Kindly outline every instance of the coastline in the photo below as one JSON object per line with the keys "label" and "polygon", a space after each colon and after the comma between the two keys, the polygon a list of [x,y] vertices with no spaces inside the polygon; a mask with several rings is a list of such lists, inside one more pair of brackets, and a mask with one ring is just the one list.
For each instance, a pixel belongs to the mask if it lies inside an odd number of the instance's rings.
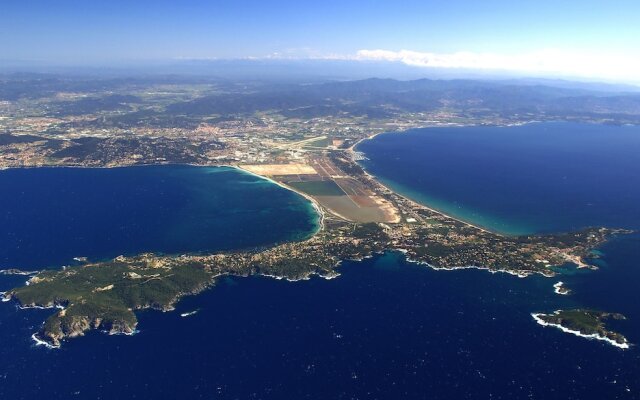
{"label": "coastline", "polygon": [[[170,167],[218,168],[223,170],[236,171],[244,174],[248,174],[265,181],[267,181],[289,191],[297,194],[307,199],[313,209],[315,220],[313,230],[307,231],[302,238],[287,238],[282,242],[296,242],[309,240],[325,229],[324,218],[325,220],[325,211],[313,198],[293,188],[265,176],[260,175],[244,169],[241,166],[232,164],[204,164],[182,163],[150,163],[148,164],[95,166],[73,165],[36,165],[4,168],[0,169],[0,172],[12,170],[37,169],[76,169],[99,170],[108,170],[121,168]],[[0,275],[15,275],[32,276],[37,274],[43,270],[59,268],[59,266],[50,266],[34,272],[29,266],[24,270],[10,266],[4,266],[0,265]],[[194,256],[208,254],[210,250],[199,250],[187,253]],[[171,253],[153,252],[156,254],[161,254],[165,256],[174,256],[178,257],[186,253]],[[114,257],[107,257],[104,259],[97,259],[91,260],[95,262],[111,260]],[[141,253],[129,253],[121,255],[129,257],[137,255]],[[5,299],[3,291],[0,295],[0,301],[10,301]],[[266,245],[268,248],[281,242]],[[62,266],[63,270],[67,265],[66,264]],[[143,251],[142,253],[146,253],[149,251]],[[29,281],[25,283],[28,285]]]}
{"label": "coastline", "polygon": [[278,186],[285,189],[295,193],[301,196],[309,201],[316,212],[318,218],[317,229],[313,233],[309,235],[309,239],[318,233],[325,229],[324,218],[325,220],[325,213],[323,209],[315,199],[308,195],[291,187],[266,176],[260,175],[246,169],[245,169],[238,165],[221,165],[221,167],[228,167],[259,178],[265,180]]}
{"label": "coastline", "polygon": [[[326,228],[325,221],[328,213],[347,222],[351,220],[329,209],[325,209],[313,197],[290,186],[264,175],[259,174],[244,168],[238,164],[200,164],[182,163],[178,164],[170,163],[151,163],[147,164],[96,167],[90,166],[70,166],[66,165],[52,166],[35,166],[31,168],[78,168],[101,169],[159,166],[179,166],[232,169],[264,180],[297,194],[309,201],[317,216],[317,221],[315,230],[307,234],[305,238],[296,240],[288,240],[284,242],[304,242],[316,236]],[[432,126],[413,127],[395,132],[379,132],[360,139],[351,146],[344,150],[354,162],[361,167],[364,175],[385,190],[411,204],[483,232],[503,237],[517,236],[492,230],[444,212],[429,205],[406,196],[382,183],[377,177],[369,172],[358,162],[354,158],[358,145],[367,140],[373,139],[382,134],[400,134],[412,129],[443,127],[441,125]],[[456,269],[486,269],[482,267],[471,266],[441,267],[428,265],[437,270]],[[572,261],[580,267],[588,266],[580,260]],[[513,273],[507,270],[503,271],[495,271],[487,268],[490,272],[500,272]],[[475,126],[477,125],[455,125],[456,127]],[[556,275],[543,274],[548,277]],[[513,274],[517,276],[524,277],[520,274]]]}
{"label": "coastline", "polygon": [[39,338],[38,337],[36,333],[31,334],[31,339],[35,342],[35,346],[43,346],[47,348],[48,349],[60,349],[62,345],[55,345],[43,340]]}
{"label": "coastline", "polygon": [[[492,269],[487,267],[477,266],[472,265],[466,266],[441,267],[427,263],[427,262],[416,260],[409,258],[405,256],[405,260],[410,263],[418,265],[425,266],[435,271],[445,271],[468,270],[474,269],[475,270],[485,271],[494,274],[499,273],[503,273],[514,276],[520,278],[527,278],[535,273],[529,272],[517,272],[512,270],[504,269]],[[555,276],[555,274],[539,272],[536,273],[546,278],[550,278]],[[398,249],[399,252],[406,254],[406,250]]]}
{"label": "coastline", "polygon": [[[266,182],[277,185],[300,195],[308,200],[316,212],[317,220],[316,229],[305,238],[289,239],[290,246],[283,246],[283,250],[275,251],[264,251],[264,257],[253,259],[242,254],[228,260],[233,263],[234,258],[247,261],[244,265],[241,260],[238,268],[243,268],[253,262],[257,262],[259,266],[261,261],[266,261],[268,266],[273,266],[282,260],[286,262],[297,257],[301,261],[302,273],[296,272],[289,274],[285,271],[276,268],[263,272],[259,269],[252,272],[245,269],[237,269],[238,276],[258,275],[274,279],[281,279],[289,281],[308,280],[314,275],[326,279],[332,279],[340,275],[332,270],[343,260],[355,260],[350,254],[355,254],[358,258],[371,256],[375,254],[388,251],[399,244],[384,240],[392,236],[378,235],[377,231],[370,232],[368,227],[354,237],[355,249],[350,248],[354,243],[344,243],[344,247],[338,248],[337,250],[343,249],[350,250],[345,252],[331,252],[327,256],[325,249],[330,247],[326,244],[334,245],[343,238],[336,234],[337,242],[325,241],[327,236],[331,237],[334,228],[333,224],[325,225],[326,212],[333,213],[319,204],[312,196],[300,192],[284,183],[244,168],[240,165],[217,165],[207,167],[234,169],[245,174],[249,174]],[[469,236],[475,237],[479,231],[489,233],[495,236],[499,236],[465,221],[447,215],[422,204],[407,198],[388,188],[377,180],[374,176],[358,168],[353,168],[353,174],[359,181],[364,182],[371,187],[373,191],[379,193],[406,215],[413,215],[410,209],[407,213],[405,201],[416,206],[421,212],[428,210],[433,213],[424,218],[435,218],[434,214],[443,217],[444,223],[464,232],[472,228],[473,232]],[[522,278],[526,277],[534,273],[538,273],[547,276],[548,271],[538,271],[534,268],[522,270],[509,269],[514,263],[497,264],[500,268],[483,267],[480,260],[478,264],[471,260],[466,259],[450,260],[454,262],[442,262],[443,268],[436,265],[441,263],[435,259],[429,262],[421,261],[418,252],[417,260],[406,258],[408,262],[425,265],[434,270],[448,270],[471,269],[486,270],[492,273],[506,273]],[[348,232],[357,230],[343,224],[338,223],[339,227],[335,229],[341,234],[348,236]],[[380,223],[375,229],[380,230],[384,229],[394,231],[390,227]],[[305,257],[315,246],[316,258],[310,257]],[[144,268],[155,268],[156,263],[152,259],[150,264],[145,264]],[[208,259],[214,265],[217,259],[215,254]],[[42,302],[45,309],[56,303]],[[354,155],[353,147],[343,160],[348,161],[349,154]],[[174,301],[178,300],[182,295],[195,293],[181,292]],[[405,249],[413,249],[411,242],[407,242]],[[296,248],[295,245],[301,243],[308,248]],[[170,306],[162,309],[164,311],[171,311],[174,307]],[[357,243],[364,239],[364,245],[360,248]],[[41,308],[38,306],[27,306],[23,308]],[[401,221],[397,226],[406,227]],[[319,273],[318,270],[325,271],[329,273]],[[96,287],[102,288],[106,286],[102,284]],[[197,290],[205,290],[204,286]],[[452,223],[457,220],[460,224]],[[405,250],[405,254],[409,253],[409,250]],[[316,270],[308,268],[313,268],[315,264]],[[236,275],[232,271],[230,275]],[[462,234],[464,240],[468,241]],[[407,219],[407,223],[412,222]]]}
{"label": "coastline", "polygon": [[[433,212],[484,232],[494,234],[501,236],[510,236],[502,232],[497,232],[451,215],[428,205],[417,201],[406,196],[389,187],[380,181],[380,179],[368,171],[359,163],[354,158],[355,154],[357,151],[356,147],[362,142],[373,139],[379,135],[384,134],[394,134],[394,132],[380,132],[359,140],[353,145],[346,150],[350,156],[363,170],[366,176],[373,180],[387,190],[412,204],[423,207]],[[397,133],[402,133],[405,131],[400,131]],[[414,130],[419,128],[410,128]]]}
{"label": "coastline", "polygon": [[564,281],[559,281],[553,285],[555,295],[556,294],[566,296],[570,294],[571,294],[571,290],[567,289],[564,285]]}
{"label": "coastline", "polygon": [[[238,164],[197,164],[151,163],[134,165],[97,167],[89,166],[36,166],[32,168],[87,168],[91,169],[140,167],[149,166],[179,166],[229,169],[241,172],[271,183],[297,194],[308,200],[317,217],[314,231],[307,233],[304,238],[290,239],[284,242],[304,242],[313,238],[321,232],[326,229],[325,220],[327,213],[346,221],[351,221],[338,213],[321,205],[311,196],[284,183],[244,168]],[[431,206],[427,203],[415,200],[391,188],[380,181],[377,177],[366,170],[356,159],[357,147],[366,140],[371,140],[382,134],[400,134],[413,129],[444,127],[440,125],[428,126],[413,127],[395,132],[378,132],[358,140],[347,149],[343,149],[351,160],[361,168],[365,177],[393,196],[402,199],[408,203],[469,227],[476,229],[482,232],[503,237],[509,237],[518,236],[493,230],[452,215]],[[506,272],[521,277],[525,276],[508,270],[495,271],[491,269],[469,265],[450,267],[441,267],[429,265],[433,269],[439,270],[456,269],[485,269],[491,272]],[[574,257],[570,261],[576,264],[579,268],[588,267],[581,259]],[[477,126],[459,124],[455,127]],[[556,274],[542,274],[549,277]],[[507,128],[510,125],[498,125]],[[398,222],[402,222],[401,218]]]}
{"label": "coastline", "polygon": [[[311,202],[314,208],[319,215],[318,228],[315,232],[309,235],[309,238],[313,236],[324,229],[325,210],[318,202],[310,196],[283,183],[277,181],[267,176],[261,175],[243,168],[238,164],[217,163],[212,164],[155,162],[153,163],[148,163],[125,165],[111,165],[97,166],[75,165],[37,165],[1,168],[3,170],[41,168],[75,168],[98,169],[126,168],[160,166],[218,167],[234,169],[268,181],[288,190],[300,195]],[[425,208],[430,211],[487,233],[490,233],[502,236],[511,236],[505,233],[493,230],[460,218],[433,207],[425,203],[415,200],[389,187],[383,183],[374,175],[369,172],[359,163],[354,158],[354,154],[358,145],[364,141],[373,139],[379,135],[384,134],[400,134],[413,129],[448,127],[456,127],[479,126],[477,125],[451,124],[449,125],[429,125],[410,127],[403,130],[379,132],[358,140],[350,147],[345,150],[353,161],[362,168],[366,176],[388,191],[411,203]],[[328,213],[332,214],[341,219],[352,222],[347,218],[331,210],[326,210]],[[513,125],[522,125],[537,122],[535,121],[530,121]],[[496,125],[507,127],[512,125]]]}
{"label": "coastline", "polygon": [[622,343],[619,343],[607,337],[600,335],[596,333],[592,334],[584,334],[579,331],[570,329],[565,327],[560,324],[550,323],[545,321],[540,318],[541,313],[531,313],[531,315],[536,322],[540,325],[544,327],[553,327],[558,329],[566,333],[573,334],[573,335],[591,340],[598,340],[603,341],[609,344],[624,350],[631,348],[629,344],[626,340]]}

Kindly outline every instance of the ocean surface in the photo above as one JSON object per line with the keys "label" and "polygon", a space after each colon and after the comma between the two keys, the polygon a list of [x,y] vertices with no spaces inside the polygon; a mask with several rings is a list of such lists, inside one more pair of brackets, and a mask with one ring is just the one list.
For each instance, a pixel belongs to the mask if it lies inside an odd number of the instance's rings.
{"label": "ocean surface", "polygon": [[640,227],[640,127],[568,123],[544,123],[510,127],[482,127],[414,129],[400,134],[382,134],[357,146],[370,159],[362,162],[366,169],[394,189],[446,213],[484,226],[495,231],[511,234],[569,231],[588,226],[607,226],[632,229]]}
{"label": "ocean surface", "polygon": [[[260,277],[223,279],[215,288],[179,302],[176,312],[140,312],[139,333],[133,336],[110,336],[97,332],[64,343],[58,351],[34,346],[30,337],[51,310],[19,310],[11,303],[0,303],[0,398],[20,399],[150,399],[594,399],[640,399],[640,352],[636,346],[625,350],[536,325],[529,313],[572,307],[591,307],[624,313],[629,318],[614,325],[633,342],[640,344],[640,234],[615,239],[600,248],[599,271],[575,271],[560,278],[575,294],[561,297],[552,291],[556,279],[533,277],[525,279],[475,270],[437,271],[405,262],[400,254],[390,253],[359,262],[345,262],[340,268],[341,276],[331,280],[316,278],[295,283]],[[617,150],[603,153],[603,145],[583,153],[585,160],[599,159],[602,170],[627,165],[616,176],[616,183],[597,181],[586,191],[583,186],[595,169],[572,169],[569,175],[562,157],[550,157],[542,144],[507,163],[499,150],[486,156],[485,172],[491,173],[491,159],[501,164],[496,170],[525,171],[542,163],[566,177],[580,197],[573,206],[585,217],[570,219],[560,207],[564,197],[553,184],[546,189],[536,174],[524,175],[505,184],[502,180],[485,179],[483,194],[513,205],[526,193],[546,203],[536,208],[543,221],[527,218],[528,211],[512,205],[512,213],[489,212],[472,195],[453,199],[450,192],[429,189],[410,180],[401,185],[403,162],[431,177],[431,156],[440,158],[437,166],[462,187],[477,173],[477,165],[470,164],[466,174],[459,158],[431,154],[430,136],[441,146],[437,154],[452,146],[478,150],[478,142],[517,147],[523,127],[415,131],[400,135],[382,135],[359,146],[369,157],[366,167],[407,195],[440,198],[439,208],[457,202],[473,213],[456,213],[460,218],[485,217],[483,223],[507,224],[509,233],[563,230],[594,224],[640,228],[637,191],[629,185],[640,173],[636,155],[626,151],[638,143],[630,128],[553,124],[525,126],[531,136],[538,130],[543,142],[549,129],[580,146],[583,131],[597,138],[599,127],[602,142],[621,141]],[[272,227],[254,237],[254,225],[231,240],[215,232],[198,231],[200,235],[220,235],[204,247],[246,247],[304,236],[316,228],[305,202],[266,182],[237,185],[251,176],[228,170],[229,178],[215,185],[215,190],[245,198],[245,203],[231,202],[227,213],[243,204],[247,211],[226,217],[225,229],[233,229],[235,217]],[[0,291],[24,283],[24,276],[0,276]],[[398,160],[380,154],[379,141],[389,141],[398,151]],[[603,207],[587,206],[598,202],[603,186],[616,192]],[[43,263],[29,260],[40,255],[15,252],[10,256],[26,265]],[[148,180],[167,170],[143,167]],[[122,252],[105,245],[94,257]],[[47,196],[31,205],[36,210],[48,206]],[[94,256],[89,245],[82,254],[71,248],[69,254]],[[261,215],[254,209],[266,206],[275,210]],[[263,190],[274,191],[263,200],[257,194]],[[291,201],[284,209],[278,194]],[[211,208],[212,221],[222,207]],[[558,193],[558,209],[551,206]],[[127,201],[121,207],[137,207]],[[132,252],[145,247],[131,245]],[[106,192],[110,186],[100,180]],[[619,193],[628,193],[633,202]]]}
{"label": "ocean surface", "polygon": [[225,250],[268,245],[276,242],[306,237],[317,228],[317,215],[308,202],[301,197],[253,175],[228,167],[147,166],[105,169],[59,168],[0,170],[0,268],[18,267],[24,269],[66,265],[73,262],[73,257],[87,257],[96,260],[148,252],[175,254],[213,250]]}

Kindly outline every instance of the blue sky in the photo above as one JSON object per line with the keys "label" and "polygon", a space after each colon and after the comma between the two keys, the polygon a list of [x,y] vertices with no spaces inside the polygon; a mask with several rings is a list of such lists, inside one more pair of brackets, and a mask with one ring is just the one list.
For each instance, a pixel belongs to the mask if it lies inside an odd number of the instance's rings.
{"label": "blue sky", "polygon": [[[537,57],[566,58],[546,69],[571,69],[571,60],[593,64],[596,57],[610,59],[609,64],[633,64],[640,53],[640,1],[557,0],[553,1],[504,0],[394,1],[266,1],[239,0],[233,1],[162,1],[131,0],[125,1],[3,0],[0,12],[0,60],[34,60],[67,64],[112,63],[123,61],[146,61],[182,58],[231,58],[262,57],[382,59],[419,66],[438,58],[436,65],[445,68],[473,67],[494,69],[497,64],[527,69],[525,65]],[[631,67],[621,71],[619,66],[609,74],[622,79],[633,80]],[[607,65],[603,64],[594,71],[579,71],[579,74],[606,75]],[[391,53],[357,53],[362,50],[383,50]],[[452,56],[461,52],[468,53],[466,57]]]}

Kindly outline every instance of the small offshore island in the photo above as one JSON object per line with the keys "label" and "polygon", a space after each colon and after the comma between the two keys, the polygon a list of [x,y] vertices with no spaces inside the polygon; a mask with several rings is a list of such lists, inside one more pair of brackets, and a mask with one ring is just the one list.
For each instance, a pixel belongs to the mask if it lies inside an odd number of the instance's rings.
{"label": "small offshore island", "polygon": [[622,320],[626,319],[624,315],[617,313],[609,313],[598,311],[577,309],[575,310],[558,310],[550,314],[534,313],[532,315],[536,322],[543,326],[550,326],[555,327],[567,333],[590,339],[602,340],[622,349],[628,349],[630,345],[625,337],[618,333],[608,330],[605,323],[608,319],[618,320]]}
{"label": "small offshore island", "polygon": [[[238,276],[261,275],[290,280],[306,279],[313,275],[329,278],[339,275],[336,270],[342,260],[358,260],[388,251],[403,252],[408,260],[439,269],[479,268],[494,272],[505,272],[522,277],[537,274],[551,277],[557,274],[554,268],[570,263],[595,269],[584,261],[593,249],[601,245],[612,235],[627,233],[623,230],[592,228],[572,233],[552,235],[535,235],[516,237],[503,236],[455,219],[412,201],[388,189],[364,171],[356,161],[358,154],[351,149],[315,153],[304,163],[241,165],[242,169],[265,176],[277,183],[299,193],[314,203],[321,216],[321,227],[315,235],[305,241],[285,243],[270,248],[211,254],[171,256],[146,254],[130,257],[121,256],[109,261],[43,271],[31,277],[25,286],[12,289],[3,294],[4,301],[14,300],[23,308],[60,308],[57,313],[48,318],[34,338],[38,343],[58,348],[63,340],[83,335],[87,330],[96,329],[113,334],[133,334],[137,326],[136,310],[153,309],[168,311],[184,296],[194,294],[214,285],[219,277],[230,275]],[[563,315],[563,321],[572,321],[573,314]]]}
{"label": "small offshore island", "polygon": [[555,293],[559,295],[570,295],[572,291],[565,286],[564,287],[564,282],[560,281],[553,285],[554,290],[554,294]]}
{"label": "small offshore island", "polygon": [[150,80],[110,81],[43,80],[34,78],[0,103],[0,110],[6,117],[0,119],[0,169],[43,167],[91,167],[100,168],[178,164],[212,167],[229,166],[260,176],[299,194],[312,202],[320,216],[320,227],[312,237],[258,249],[174,255],[128,253],[109,261],[87,262],[58,270],[45,270],[32,276],[25,286],[13,288],[2,294],[3,301],[15,301],[21,307],[59,307],[34,337],[52,347],[92,329],[125,334],[134,333],[137,326],[136,309],[171,310],[178,299],[215,285],[219,277],[261,275],[298,281],[316,275],[331,279],[342,260],[356,260],[391,251],[403,253],[408,260],[437,269],[481,269],[524,277],[534,274],[553,277],[567,264],[596,269],[588,263],[593,251],[613,236],[629,230],[592,227],[569,233],[508,236],[465,222],[411,200],[386,187],[359,165],[363,155],[354,150],[358,143],[382,132],[399,132],[422,127],[516,126],[535,122],[568,121],[595,124],[639,124],[636,101],[621,103],[617,97],[595,97],[581,91],[546,88],[543,93],[535,86],[507,86],[486,82],[370,80],[292,85],[283,92],[283,86],[249,82],[237,86],[215,81],[170,82]]}

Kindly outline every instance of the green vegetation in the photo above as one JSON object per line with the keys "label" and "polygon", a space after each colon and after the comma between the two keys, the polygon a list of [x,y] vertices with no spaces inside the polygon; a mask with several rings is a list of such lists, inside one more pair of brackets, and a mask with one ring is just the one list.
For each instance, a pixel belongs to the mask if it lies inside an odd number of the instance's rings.
{"label": "green vegetation", "polygon": [[614,343],[619,347],[628,348],[628,343],[626,338],[622,335],[616,332],[610,331],[606,326],[607,320],[622,320],[626,319],[623,314],[615,313],[611,313],[594,310],[582,309],[576,309],[572,310],[559,310],[550,314],[533,314],[540,324],[550,325],[566,329],[572,332],[576,332],[582,335],[589,336]]}
{"label": "green vegetation", "polygon": [[307,148],[315,149],[324,148],[328,147],[331,142],[329,138],[322,138],[312,141],[306,143],[304,147]]}
{"label": "green vegetation", "polygon": [[[38,336],[56,346],[65,338],[81,335],[88,329],[101,329],[113,333],[132,333],[137,325],[135,311],[148,308],[170,310],[179,297],[205,289],[221,274],[241,275],[261,274],[288,279],[304,279],[313,274],[333,277],[341,260],[367,257],[379,252],[401,250],[411,259],[438,268],[473,266],[525,276],[532,274],[555,275],[553,267],[573,262],[585,266],[591,251],[612,235],[626,231],[591,228],[561,235],[505,237],[478,229],[418,205],[384,188],[355,162],[351,151],[326,150],[331,141],[320,136],[341,137],[343,150],[374,133],[441,123],[497,125],[552,120],[622,123],[640,123],[640,96],[633,94],[596,95],[583,90],[571,90],[532,85],[508,85],[476,81],[400,81],[373,79],[360,81],[281,85],[255,81],[227,82],[202,78],[168,77],[119,79],[67,78],[23,75],[0,78],[0,99],[7,117],[0,120],[0,168],[51,165],[111,167],[125,165],[183,163],[202,165],[313,162],[309,154],[326,156],[335,167],[323,175],[344,176],[339,181],[351,198],[333,181],[285,182],[293,188],[316,197],[326,213],[322,230],[307,241],[281,244],[271,248],[226,254],[192,255],[181,257],[145,255],[39,273],[25,285],[4,294],[26,307],[64,307],[45,322]],[[547,315],[550,321],[581,331],[608,334],[601,323],[612,315],[581,311]],[[356,200],[367,190],[381,198],[409,223],[361,224],[344,221],[389,221],[376,209]],[[311,138],[317,138],[290,148],[291,143]],[[299,145],[315,151],[300,152]]]}
{"label": "green vegetation", "polygon": [[333,181],[329,180],[330,181],[315,181],[293,182],[288,182],[287,184],[292,187],[303,192],[308,194],[312,196],[344,196],[346,195],[342,189]]}
{"label": "green vegetation", "polygon": [[182,295],[197,292],[211,284],[213,276],[211,271],[201,265],[185,262],[178,262],[146,256],[142,256],[131,259],[117,259],[111,262],[87,265],[55,271],[44,271],[32,278],[29,285],[12,290],[7,295],[15,299],[24,307],[47,307],[60,306],[64,308],[46,321],[40,333],[40,337],[58,346],[62,338],[81,335],[88,329],[103,329],[113,333],[132,333],[138,323],[133,310],[149,308],[165,310],[171,309],[176,300]]}
{"label": "green vegetation", "polygon": [[[615,231],[597,229],[582,231],[581,241],[573,242],[574,247],[564,248],[550,236],[539,242],[532,238],[523,243],[517,239],[505,238],[459,223],[455,223],[440,214],[431,213],[431,221],[447,227],[446,233],[440,233],[418,222],[391,226],[374,223],[350,223],[328,218],[324,229],[308,240],[281,244],[271,248],[233,253],[179,256],[159,256],[148,254],[132,257],[120,257],[111,261],[72,267],[54,271],[43,271],[31,278],[28,285],[10,290],[4,295],[25,307],[62,307],[60,311],[48,318],[38,334],[40,339],[57,346],[66,338],[79,336],[89,329],[100,329],[112,333],[133,333],[137,325],[135,310],[148,309],[170,310],[182,296],[199,292],[214,283],[217,276],[224,275],[246,276],[260,274],[293,280],[306,279],[311,275],[334,276],[341,260],[358,260],[384,251],[403,250],[411,260],[426,262],[436,268],[443,268],[476,265],[495,271],[500,270],[523,275],[535,273],[552,274],[550,266],[563,264],[566,256],[578,257],[603,241]],[[623,340],[600,325],[605,315],[568,313],[549,317],[574,329],[587,332],[599,332],[612,340]],[[540,256],[550,261],[548,265],[537,261]],[[420,209],[424,213],[432,211]]]}
{"label": "green vegetation", "polygon": [[62,309],[47,319],[37,336],[52,345],[57,346],[66,338],[81,336],[89,329],[100,329],[112,333],[133,333],[137,325],[135,310],[148,309],[171,310],[173,306],[182,296],[198,292],[213,284],[217,276],[228,274],[243,276],[254,274],[262,274],[294,280],[308,278],[311,274],[334,276],[336,267],[341,259],[361,259],[383,250],[388,238],[384,230],[377,224],[350,224],[338,223],[330,230],[326,230],[304,242],[285,243],[269,249],[235,253],[195,256],[158,256],[147,254],[135,257],[119,257],[111,261],[40,272],[29,280],[29,284],[6,292],[5,297],[13,299],[24,307],[58,307]]}

